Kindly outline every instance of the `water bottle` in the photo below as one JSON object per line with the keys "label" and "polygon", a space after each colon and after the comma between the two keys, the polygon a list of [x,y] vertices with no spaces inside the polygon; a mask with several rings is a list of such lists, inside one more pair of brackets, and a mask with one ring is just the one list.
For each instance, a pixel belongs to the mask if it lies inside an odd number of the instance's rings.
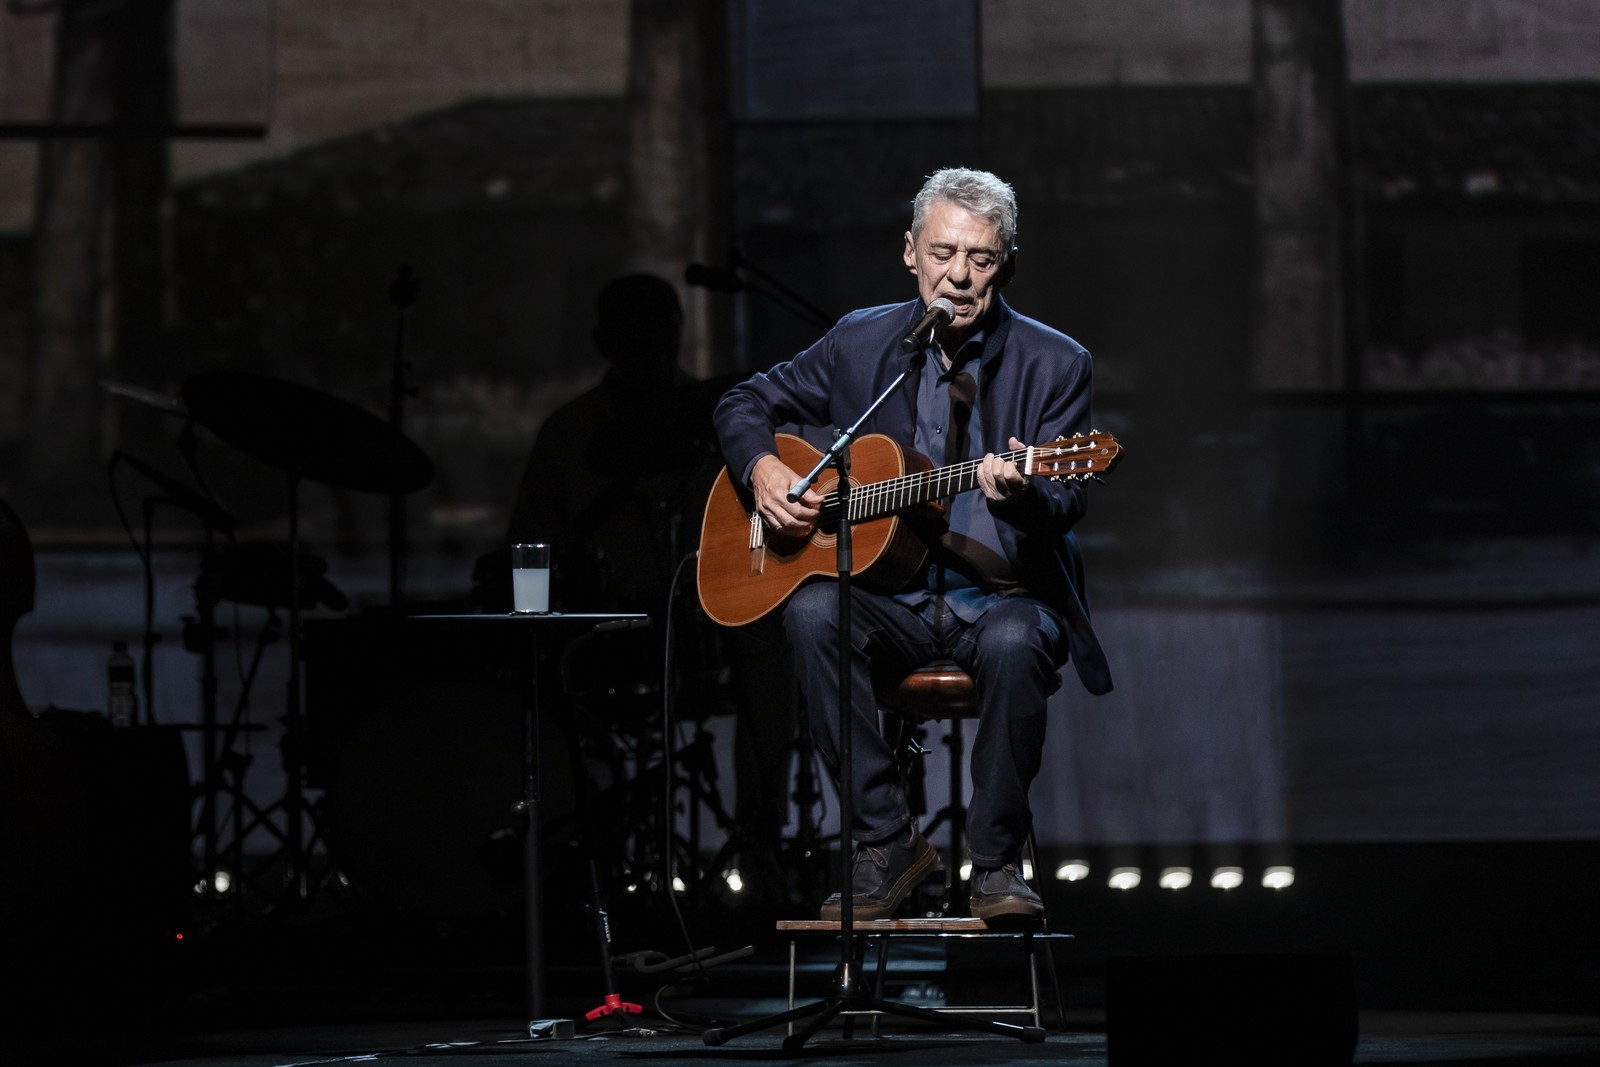
{"label": "water bottle", "polygon": [[137,713],[137,700],[135,690],[136,671],[133,658],[128,654],[126,641],[115,641],[108,663],[108,716],[113,727],[122,728],[134,725]]}

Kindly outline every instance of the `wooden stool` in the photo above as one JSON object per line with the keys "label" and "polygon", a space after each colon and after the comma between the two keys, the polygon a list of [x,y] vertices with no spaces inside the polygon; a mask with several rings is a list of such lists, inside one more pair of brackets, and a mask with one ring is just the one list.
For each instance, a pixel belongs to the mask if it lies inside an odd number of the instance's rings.
{"label": "wooden stool", "polygon": [[[946,874],[945,912],[951,915],[959,906],[960,883],[959,868],[962,860],[966,815],[962,785],[965,773],[964,746],[960,723],[950,720],[977,719],[980,710],[975,683],[953,660],[943,659],[927,663],[898,680],[875,686],[880,707],[900,719],[896,748],[902,751],[912,743],[912,731],[930,721],[952,721],[947,740],[950,755],[949,800],[922,828],[925,837],[934,831],[942,821],[950,822],[950,851]],[[902,785],[909,777],[909,760],[902,767]],[[926,751],[918,749],[910,754],[919,756]]]}
{"label": "wooden stool", "polygon": [[[1073,935],[1038,932],[990,930],[983,920],[972,918],[951,919],[880,919],[852,923],[857,959],[863,956],[868,939],[877,939],[875,995],[882,999],[890,945],[900,938],[946,939],[975,939],[1017,942],[1022,947],[1028,967],[1029,1002],[1025,1004],[950,1006],[930,1010],[953,1014],[1004,1015],[1027,1015],[1034,1026],[1040,1026],[1040,994],[1038,974],[1038,948],[1040,942],[1071,939]],[[801,935],[839,935],[841,925],[838,921],[794,920],[776,922],[776,930],[790,935],[788,1006],[793,1010],[796,1000],[797,943]]]}

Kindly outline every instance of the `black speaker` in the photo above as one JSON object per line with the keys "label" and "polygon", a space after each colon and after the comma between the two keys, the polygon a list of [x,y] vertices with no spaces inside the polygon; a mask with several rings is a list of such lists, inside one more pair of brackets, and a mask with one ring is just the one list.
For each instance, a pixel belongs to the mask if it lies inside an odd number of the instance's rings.
{"label": "black speaker", "polygon": [[[165,727],[111,728],[104,714],[48,708],[36,718],[15,714],[0,733],[0,809],[0,836],[0,1011],[5,1021],[5,1063],[91,1062],[106,1055],[106,1034],[124,1035],[148,1019],[176,1017],[192,956],[176,938],[189,930],[193,880],[189,829],[191,796],[187,758],[178,730]],[[73,1044],[91,1033],[101,1038],[99,1046]]]}
{"label": "black speaker", "polygon": [[1353,974],[1349,955],[1334,953],[1110,957],[1107,974],[1108,1064],[1112,1067],[1165,1067],[1177,1063],[1226,1063],[1233,1067],[1325,1067],[1352,1063],[1358,1036]]}

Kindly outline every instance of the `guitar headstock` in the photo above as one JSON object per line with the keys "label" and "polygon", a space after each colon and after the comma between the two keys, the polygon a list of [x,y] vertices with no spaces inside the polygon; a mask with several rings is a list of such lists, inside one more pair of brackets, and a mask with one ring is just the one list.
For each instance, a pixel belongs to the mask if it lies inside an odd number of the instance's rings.
{"label": "guitar headstock", "polygon": [[1112,470],[1120,460],[1121,445],[1112,434],[1092,430],[1090,433],[1058,438],[1050,443],[1032,446],[1028,450],[1025,473],[1050,477],[1059,480],[1081,480],[1096,479]]}

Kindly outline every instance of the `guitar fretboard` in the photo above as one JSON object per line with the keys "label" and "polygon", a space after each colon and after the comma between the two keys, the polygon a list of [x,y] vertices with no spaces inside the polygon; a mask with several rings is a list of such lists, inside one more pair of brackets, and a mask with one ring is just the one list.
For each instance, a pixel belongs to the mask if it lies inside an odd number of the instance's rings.
{"label": "guitar fretboard", "polygon": [[[869,521],[930,500],[961,494],[976,488],[976,472],[982,463],[980,459],[893,478],[866,485],[852,485],[850,493],[850,523]],[[839,508],[839,494],[836,490],[825,495],[821,510],[823,520],[836,519]],[[997,454],[1000,459],[1016,463],[1023,469],[1029,450],[1024,448]]]}

